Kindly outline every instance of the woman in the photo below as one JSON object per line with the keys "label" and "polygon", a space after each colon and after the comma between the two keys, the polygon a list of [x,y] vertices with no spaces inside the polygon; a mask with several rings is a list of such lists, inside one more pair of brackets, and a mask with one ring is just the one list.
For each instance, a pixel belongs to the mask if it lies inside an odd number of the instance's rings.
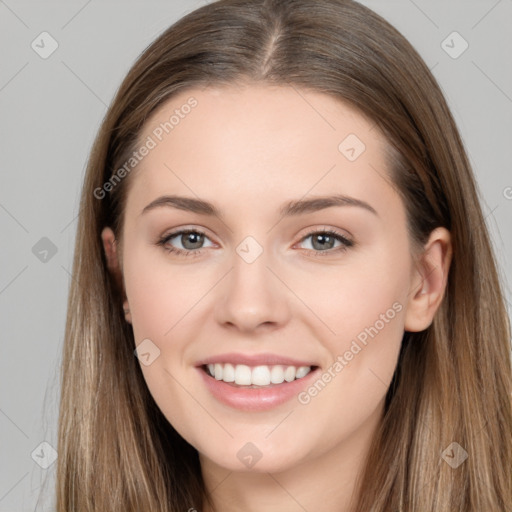
{"label": "woman", "polygon": [[358,3],[344,0],[251,1],[220,0],[190,13],[162,34],[138,59],[119,89],[94,144],[83,188],[63,359],[57,493],[57,510],[194,510],[226,512],[233,510],[418,511],[506,511],[512,507],[512,379],[509,323],[471,168],[456,126],[435,79],[411,45],[383,19]]}

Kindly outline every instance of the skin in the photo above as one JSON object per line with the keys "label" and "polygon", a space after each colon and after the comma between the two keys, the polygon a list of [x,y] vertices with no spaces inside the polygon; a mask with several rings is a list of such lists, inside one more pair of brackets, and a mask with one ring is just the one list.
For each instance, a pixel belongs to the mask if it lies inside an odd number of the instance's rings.
{"label": "skin", "polygon": [[[126,320],[132,324],[136,345],[148,337],[161,352],[150,366],[140,365],[151,394],[173,427],[199,451],[204,480],[218,511],[300,511],[307,510],[348,511],[357,476],[384,410],[384,398],[394,372],[404,331],[421,331],[429,326],[444,294],[451,255],[450,234],[444,228],[435,229],[416,261],[406,229],[405,205],[390,183],[384,157],[386,141],[376,128],[348,105],[323,94],[265,85],[252,84],[220,88],[192,89],[175,96],[152,115],[140,135],[141,142],[192,95],[199,103],[142,161],[131,178],[122,237],[116,241],[109,226],[103,230],[102,237],[111,272],[124,282]],[[228,352],[255,354],[269,352],[317,362],[326,371],[366,327],[373,325],[396,302],[402,308],[307,405],[292,400],[267,412],[243,412],[219,403],[205,387],[194,364],[202,358]],[[338,206],[282,219],[278,210],[286,201],[334,194],[343,194],[368,202],[378,214],[356,206]],[[200,256],[181,256],[166,252],[156,241],[179,228],[197,228],[207,233]],[[223,219],[164,206],[140,213],[152,200],[166,193],[204,199],[218,206]],[[355,243],[343,251],[318,248],[309,232],[333,228]],[[356,134],[367,148],[355,161],[348,160],[338,147],[348,134]],[[252,236],[264,251],[249,265],[235,250],[246,236]],[[249,441],[261,451],[261,458],[251,469],[243,465],[236,454]],[[176,237],[166,245],[188,249],[187,237]]]}

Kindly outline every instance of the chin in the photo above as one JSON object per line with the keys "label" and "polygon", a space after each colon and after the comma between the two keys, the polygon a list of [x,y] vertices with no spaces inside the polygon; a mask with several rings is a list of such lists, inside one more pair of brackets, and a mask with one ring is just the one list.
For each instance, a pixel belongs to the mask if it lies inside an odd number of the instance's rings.
{"label": "chin", "polygon": [[244,455],[239,458],[236,454],[228,458],[224,455],[213,454],[210,456],[204,454],[201,456],[208,459],[214,464],[222,468],[231,472],[262,474],[269,473],[277,473],[285,471],[297,465],[298,461],[287,458],[286,455],[273,453],[271,456],[260,452],[250,455],[250,449]]}

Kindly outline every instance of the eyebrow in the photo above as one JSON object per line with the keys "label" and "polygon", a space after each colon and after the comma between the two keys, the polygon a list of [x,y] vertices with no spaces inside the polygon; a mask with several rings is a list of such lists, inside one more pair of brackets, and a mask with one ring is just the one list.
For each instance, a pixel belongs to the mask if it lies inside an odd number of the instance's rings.
{"label": "eyebrow", "polygon": [[[378,216],[377,211],[369,204],[359,199],[344,195],[339,194],[303,200],[293,200],[286,203],[280,208],[279,212],[282,217],[294,216],[314,212],[336,206],[353,206],[362,208]],[[159,207],[171,207],[203,215],[212,216],[223,218],[220,210],[213,204],[204,200],[188,197],[173,195],[166,195],[157,198],[150,203],[142,210],[141,215],[149,211]]]}

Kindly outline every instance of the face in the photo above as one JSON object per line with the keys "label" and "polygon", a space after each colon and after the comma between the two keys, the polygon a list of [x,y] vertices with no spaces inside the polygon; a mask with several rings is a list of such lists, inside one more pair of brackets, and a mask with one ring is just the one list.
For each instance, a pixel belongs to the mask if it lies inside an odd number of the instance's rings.
{"label": "face", "polygon": [[342,453],[359,446],[362,437],[377,426],[383,412],[384,398],[395,369],[412,294],[414,270],[403,202],[390,182],[385,159],[386,140],[372,124],[347,105],[321,93],[298,91],[293,88],[250,85],[188,90],[172,98],[149,119],[139,140],[151,147],[136,168],[128,193],[122,237],[122,265],[127,303],[137,346],[142,343],[140,365],[149,390],[165,416],[178,432],[199,451],[202,460],[233,471],[282,471],[333,453]]}

